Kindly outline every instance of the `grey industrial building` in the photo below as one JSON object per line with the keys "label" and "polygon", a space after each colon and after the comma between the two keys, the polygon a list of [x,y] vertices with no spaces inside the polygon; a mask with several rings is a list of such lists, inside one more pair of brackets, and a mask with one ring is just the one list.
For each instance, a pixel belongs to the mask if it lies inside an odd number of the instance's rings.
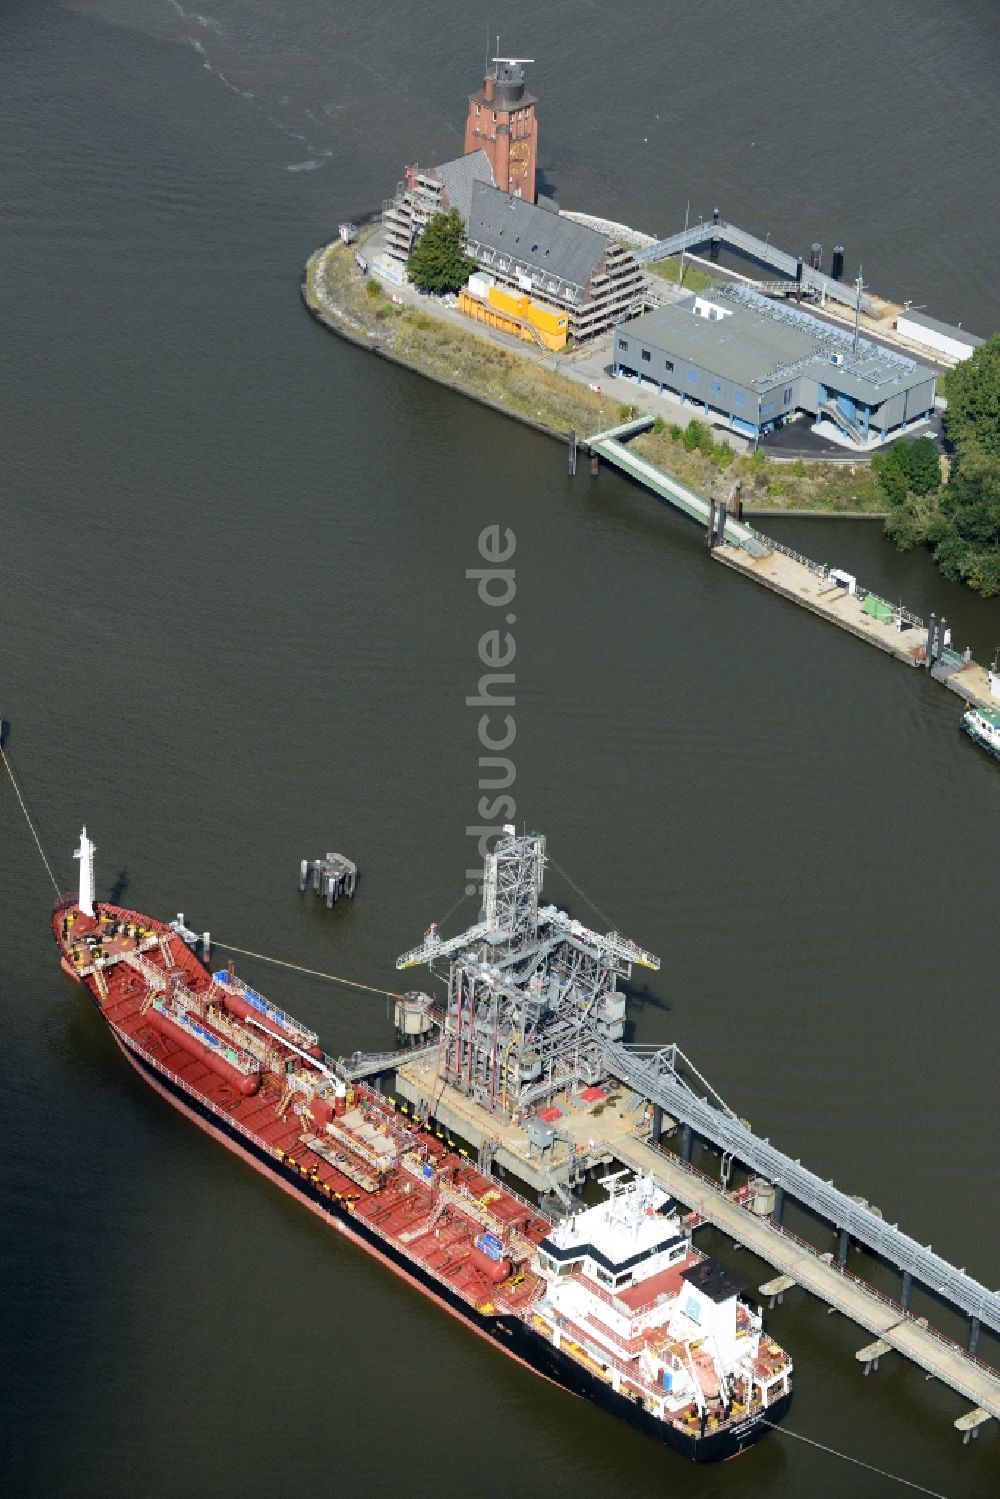
{"label": "grey industrial building", "polygon": [[902,354],[826,322],[798,308],[773,301],[741,284],[724,284],[617,325],[613,335],[613,372],[649,385],[703,411],[709,421],[756,439],[800,412],[834,425],[842,440],[863,450],[887,441],[933,414],[936,374]]}

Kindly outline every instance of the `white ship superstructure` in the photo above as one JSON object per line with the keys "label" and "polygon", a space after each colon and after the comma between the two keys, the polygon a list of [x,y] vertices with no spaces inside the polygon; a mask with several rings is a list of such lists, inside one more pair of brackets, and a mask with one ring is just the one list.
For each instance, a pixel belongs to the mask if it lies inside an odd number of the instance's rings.
{"label": "white ship superstructure", "polygon": [[650,1404],[651,1395],[661,1420],[683,1419],[702,1432],[752,1409],[767,1408],[790,1390],[791,1362],[762,1332],[760,1317],[740,1298],[741,1285],[720,1265],[694,1248],[683,1229],[675,1201],[650,1178],[626,1179],[626,1172],[605,1179],[609,1200],[564,1219],[538,1246],[537,1267],[546,1284],[545,1297],[534,1307],[536,1326],[543,1326],[554,1344],[586,1359],[605,1374],[614,1389]]}

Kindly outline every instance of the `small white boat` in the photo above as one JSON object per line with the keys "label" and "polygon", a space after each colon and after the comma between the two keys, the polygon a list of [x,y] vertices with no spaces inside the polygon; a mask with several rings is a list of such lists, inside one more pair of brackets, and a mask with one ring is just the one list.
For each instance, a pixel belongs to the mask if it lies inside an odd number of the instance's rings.
{"label": "small white boat", "polygon": [[973,707],[968,709],[962,717],[961,726],[966,733],[989,754],[995,758],[1000,758],[1000,705],[996,708],[987,708]]}

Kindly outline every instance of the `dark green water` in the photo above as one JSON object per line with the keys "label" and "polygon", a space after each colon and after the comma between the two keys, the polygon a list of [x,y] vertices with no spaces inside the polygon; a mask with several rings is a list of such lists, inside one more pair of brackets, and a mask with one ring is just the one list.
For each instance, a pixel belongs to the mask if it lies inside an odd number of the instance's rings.
{"label": "dark green water", "polygon": [[[568,481],[556,446],[337,341],[310,322],[297,302],[299,265],[345,214],[376,205],[407,161],[455,154],[487,15],[449,0],[429,10],[208,0],[201,18],[165,0],[6,5],[0,71],[0,164],[6,252],[0,290],[4,403],[1,712],[42,837],[66,886],[81,821],[97,839],[99,891],[306,965],[391,985],[394,958],[461,897],[478,821],[477,642],[497,622],[467,579],[482,528],[500,522],[516,534],[516,818],[546,831],[555,857],[615,921],[665,960],[633,1018],[637,1040],[677,1040],[757,1129],[991,1285],[997,1278],[995,876],[1000,810],[997,770],[959,736],[956,698],[707,561],[697,531],[612,474]],[[358,1494],[569,1496],[674,1492],[713,1496],[892,1495],[899,1485],[782,1435],[721,1470],[697,1471],[495,1355],[187,1125],[131,1075],[79,994],[58,972],[47,930],[50,891],[9,788],[0,795],[3,1014],[4,1492],[19,1496]],[[670,228],[692,195],[786,244],[842,240],[875,284],[987,332],[1000,321],[994,276],[997,28],[992,5],[803,5],[787,8],[552,5],[538,14],[518,0],[501,27],[504,46],[536,54],[543,159],[565,204]],[[794,1293],[769,1321],[798,1361],[791,1429],[955,1499],[996,1492],[997,1432],[964,1449],[951,1425],[963,1402],[892,1357],[866,1382],[852,1356],[866,1335]],[[981,657],[1000,641],[1000,609],[947,588],[921,555],[899,559],[868,524],[783,522],[780,536],[924,612],[943,609]],[[332,1052],[389,1042],[382,1002],[246,964],[245,973],[320,1030]],[[299,858],[336,845],[364,869],[358,900],[329,914],[294,889]],[[548,893],[587,920],[593,916],[554,871]],[[757,1285],[768,1272],[725,1244],[718,1251]],[[956,245],[949,221],[975,209],[978,227]]]}

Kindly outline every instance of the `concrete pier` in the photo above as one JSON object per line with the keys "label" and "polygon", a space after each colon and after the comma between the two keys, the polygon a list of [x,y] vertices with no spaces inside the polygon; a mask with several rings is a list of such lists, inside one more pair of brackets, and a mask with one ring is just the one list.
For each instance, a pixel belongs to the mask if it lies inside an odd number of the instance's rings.
{"label": "concrete pier", "polygon": [[746,524],[727,515],[726,504],[700,495],[627,447],[627,439],[651,427],[654,419],[646,414],[586,438],[587,447],[705,528],[710,555],[716,560],[852,634],[910,666],[931,665],[933,677],[973,706],[996,706],[986,669],[970,659],[966,661],[943,649],[943,630],[937,635],[933,615],[930,629],[913,615],[857,588],[857,580],[837,569],[824,567],[792,554]]}
{"label": "concrete pier", "polygon": [[[915,628],[900,628],[895,619],[884,619],[865,612],[863,601],[855,594],[790,557],[777,551],[752,557],[742,546],[716,545],[712,554],[715,560],[803,607],[910,666],[923,666],[925,643],[924,634]],[[967,702],[982,706],[996,706],[986,670],[976,662],[970,661],[945,677],[935,677]]]}
{"label": "concrete pier", "polygon": [[552,1149],[542,1152],[532,1145],[525,1127],[488,1110],[440,1080],[434,1051],[402,1064],[396,1075],[396,1093],[422,1112],[430,1102],[434,1119],[539,1192],[555,1192],[566,1200],[566,1183],[611,1161],[649,1174],[696,1215],[694,1223],[709,1223],[777,1269],[777,1280],[762,1288],[762,1294],[785,1282],[784,1289],[796,1284],[859,1325],[877,1339],[974,1403],[986,1417],[1000,1418],[1000,1373],[853,1275],[830,1254],[824,1254],[768,1218],[756,1214],[744,1188],[729,1193],[681,1157],[652,1146],[646,1137],[652,1128],[651,1108],[626,1088],[612,1088],[600,1103],[588,1105],[561,1098]]}
{"label": "concrete pier", "polygon": [[795,1280],[789,1275],[781,1275],[759,1287],[759,1295],[769,1297],[769,1306],[772,1310],[776,1303],[781,1305],[785,1291],[793,1288],[796,1284]]}
{"label": "concrete pier", "polygon": [[313,861],[304,858],[300,863],[299,884],[300,893],[304,893],[311,884],[314,893],[323,898],[329,909],[342,895],[353,897],[356,887],[358,871],[355,864],[340,853],[329,852]]}
{"label": "concrete pier", "polygon": [[883,1339],[879,1338],[857,1351],[854,1357],[860,1362],[864,1364],[864,1372],[866,1376],[873,1370],[877,1371],[880,1358],[885,1354],[892,1351],[892,1345]]}

